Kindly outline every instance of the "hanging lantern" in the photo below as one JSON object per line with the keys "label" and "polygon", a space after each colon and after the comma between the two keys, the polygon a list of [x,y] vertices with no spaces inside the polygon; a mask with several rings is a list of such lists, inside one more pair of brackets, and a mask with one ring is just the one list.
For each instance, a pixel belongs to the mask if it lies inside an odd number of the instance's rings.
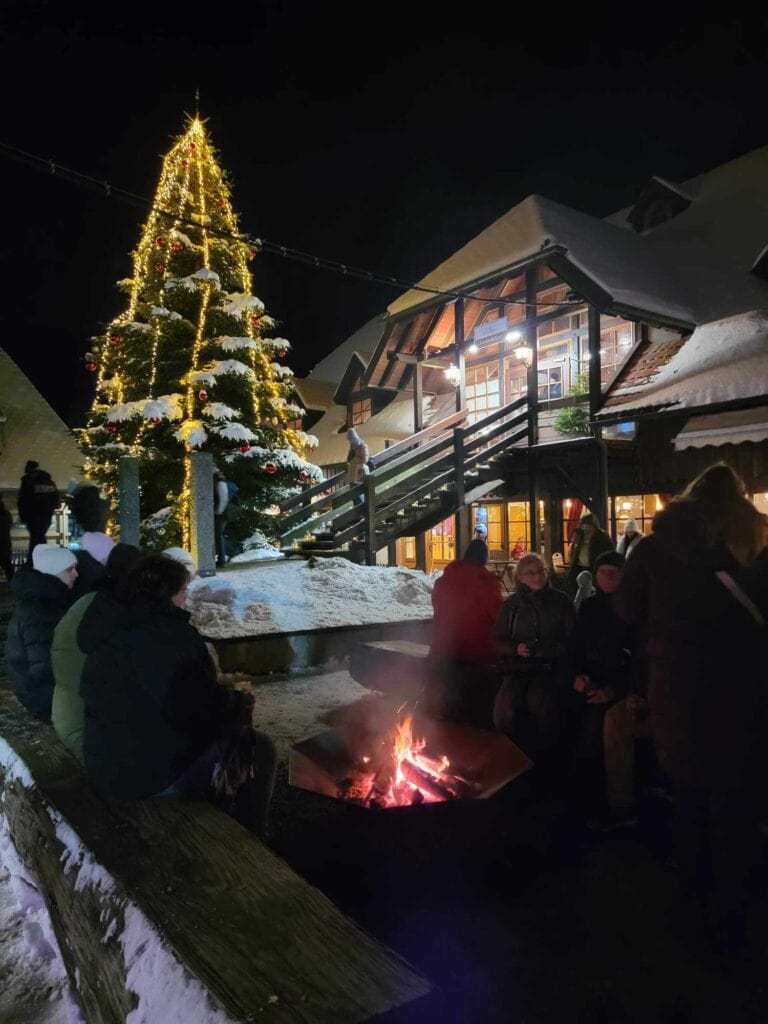
{"label": "hanging lantern", "polygon": [[120,344],[122,339],[120,334],[114,333],[110,335],[109,340],[111,344],[116,345]]}
{"label": "hanging lantern", "polygon": [[263,468],[266,473],[271,475],[277,472],[278,466],[273,462],[267,462]]}
{"label": "hanging lantern", "polygon": [[248,444],[244,444],[239,447],[240,452],[244,454],[250,451],[250,447],[252,447]]}
{"label": "hanging lantern", "polygon": [[203,388],[198,392],[198,397],[201,402],[204,402],[208,400],[208,392]]}
{"label": "hanging lantern", "polygon": [[309,481],[310,477],[309,473],[305,470],[299,470],[298,478],[301,483],[305,483]]}

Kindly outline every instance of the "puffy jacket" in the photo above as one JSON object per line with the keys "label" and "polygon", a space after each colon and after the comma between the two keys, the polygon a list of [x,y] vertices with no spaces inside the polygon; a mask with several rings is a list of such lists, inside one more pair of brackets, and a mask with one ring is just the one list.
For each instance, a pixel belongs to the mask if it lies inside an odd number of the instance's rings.
{"label": "puffy jacket", "polygon": [[17,498],[17,506],[20,520],[27,526],[36,525],[47,527],[59,502],[59,495],[58,490],[49,473],[39,468],[31,471],[23,476]]}
{"label": "puffy jacket", "polygon": [[10,585],[16,601],[15,608],[8,625],[5,651],[8,675],[17,698],[29,710],[43,720],[50,720],[54,680],[51,662],[51,647],[55,628],[72,601],[72,592],[57,576],[40,572],[30,567],[24,567],[14,574]]}
{"label": "puffy jacket", "polygon": [[631,661],[634,644],[633,632],[627,623],[616,614],[613,595],[604,594],[598,589],[594,595],[584,600],[578,611],[574,635],[574,672],[587,674],[596,687],[610,686],[617,698],[625,695],[631,689],[635,689]]}
{"label": "puffy jacket", "polygon": [[242,696],[217,684],[215,669],[203,639],[191,624],[188,613],[168,603],[123,604],[108,592],[99,592],[86,610],[77,633],[77,644],[87,655],[80,685],[85,710],[84,755],[86,770],[99,790],[117,797],[135,799],[161,793],[177,780],[189,766],[237,716]]}
{"label": "puffy jacket", "polygon": [[492,629],[502,601],[500,580],[486,569],[469,560],[459,559],[448,564],[434,585],[432,596],[434,615],[431,651],[432,658],[477,664],[493,663],[498,657],[492,640]]}
{"label": "puffy jacket", "polygon": [[86,656],[77,643],[77,630],[87,609],[95,598],[95,592],[91,592],[78,599],[66,612],[56,627],[53,636],[51,656],[55,685],[53,695],[51,717],[53,727],[61,741],[79,761],[83,763],[84,710],[80,690],[81,678]]}
{"label": "puffy jacket", "polygon": [[[503,603],[496,620],[493,631],[494,642],[513,664],[532,667],[537,663],[558,662],[560,667],[564,667],[570,659],[571,639],[575,624],[575,614],[572,601],[567,595],[548,584],[542,589],[537,591],[520,584],[514,593]],[[533,658],[520,658],[515,649],[521,643],[535,644],[535,652]]]}

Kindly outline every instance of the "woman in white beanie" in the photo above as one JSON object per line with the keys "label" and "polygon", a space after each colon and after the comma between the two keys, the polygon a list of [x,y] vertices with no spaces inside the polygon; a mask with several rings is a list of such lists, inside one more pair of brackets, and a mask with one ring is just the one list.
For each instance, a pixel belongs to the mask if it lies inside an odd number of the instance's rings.
{"label": "woman in white beanie", "polygon": [[625,520],[623,534],[619,539],[616,550],[620,554],[624,555],[625,559],[629,557],[632,552],[637,545],[643,538],[643,534],[638,530],[636,521],[632,518]]}
{"label": "woman in white beanie", "polygon": [[7,670],[15,695],[28,710],[44,721],[50,721],[54,681],[51,660],[51,648],[54,629],[73,600],[72,588],[77,577],[77,565],[75,555],[68,549],[52,545],[40,544],[34,547],[32,554],[32,567],[27,566],[16,572],[11,582],[16,604],[8,626],[6,645]]}

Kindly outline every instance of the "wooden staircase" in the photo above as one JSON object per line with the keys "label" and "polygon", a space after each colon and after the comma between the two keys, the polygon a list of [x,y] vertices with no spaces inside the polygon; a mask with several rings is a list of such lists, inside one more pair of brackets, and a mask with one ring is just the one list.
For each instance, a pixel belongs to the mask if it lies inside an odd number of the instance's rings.
{"label": "wooden staircase", "polygon": [[523,397],[468,426],[465,409],[374,455],[374,468],[361,484],[345,485],[343,472],[306,490],[283,503],[281,545],[305,557],[335,554],[374,563],[376,552],[401,537],[423,533],[500,484],[504,475],[496,460],[512,446],[526,442],[528,427],[527,399]]}

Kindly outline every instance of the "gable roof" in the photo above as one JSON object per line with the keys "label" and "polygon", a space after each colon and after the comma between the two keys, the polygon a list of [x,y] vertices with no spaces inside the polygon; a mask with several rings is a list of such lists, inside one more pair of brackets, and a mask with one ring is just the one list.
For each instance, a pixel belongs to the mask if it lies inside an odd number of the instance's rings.
{"label": "gable roof", "polygon": [[383,333],[387,320],[386,314],[381,313],[367,322],[347,339],[335,348],[314,367],[306,377],[313,382],[319,381],[330,381],[336,386],[347,369],[353,353],[359,355],[366,363],[374,351]]}
{"label": "gable roof", "polygon": [[[534,257],[549,246],[562,246],[566,259],[610,296],[612,311],[646,311],[671,322],[702,324],[768,305],[768,284],[749,272],[768,240],[768,145],[676,186],[691,205],[670,219],[638,236],[627,219],[633,208],[627,208],[602,220],[533,194],[488,227],[418,283],[442,291],[463,290]],[[427,293],[411,289],[388,306],[390,315],[400,315],[433,299]]]}
{"label": "gable roof", "polygon": [[34,458],[49,473],[62,490],[74,476],[79,479],[84,458],[71,430],[60,418],[8,354],[0,347],[0,413],[4,418],[2,425],[2,446],[0,450],[0,490],[18,490],[25,463]]}

